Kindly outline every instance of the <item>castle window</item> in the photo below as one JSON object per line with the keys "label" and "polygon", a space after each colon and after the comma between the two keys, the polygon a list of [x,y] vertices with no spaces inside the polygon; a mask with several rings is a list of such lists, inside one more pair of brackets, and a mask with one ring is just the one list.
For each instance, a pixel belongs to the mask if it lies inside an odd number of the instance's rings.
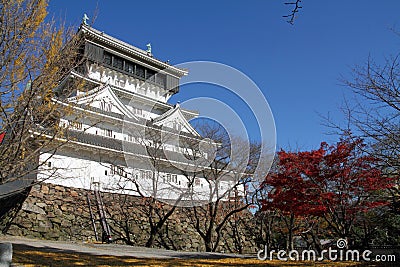
{"label": "castle window", "polygon": [[145,78],[145,71],[144,67],[137,65],[136,67],[136,71],[135,75],[136,75],[142,78]]}
{"label": "castle window", "polygon": [[62,128],[66,128],[67,126],[66,122],[65,121],[61,121],[60,124],[61,129]]}
{"label": "castle window", "polygon": [[101,110],[108,111],[109,113],[112,109],[112,103],[108,102],[104,99],[100,102],[100,106]]}
{"label": "castle window", "polygon": [[125,82],[122,80],[115,80],[115,85],[123,88],[124,86],[125,88]]}
{"label": "castle window", "polygon": [[116,166],[115,165],[111,165],[111,170],[110,174],[113,175],[116,173]]}
{"label": "castle window", "polygon": [[177,131],[181,131],[182,127],[180,123],[178,122],[173,122],[173,128],[177,130]]}
{"label": "castle window", "polygon": [[123,167],[118,166],[114,165],[112,165],[111,168],[111,175],[115,175],[124,176],[126,177],[127,176],[125,171]]}
{"label": "castle window", "polygon": [[166,174],[166,179],[169,184],[171,181],[171,174]]}
{"label": "castle window", "polygon": [[80,122],[73,121],[69,121],[69,125],[72,129],[81,130],[82,130],[82,123]]}
{"label": "castle window", "polygon": [[114,67],[118,69],[121,69],[122,71],[123,67],[123,59],[119,57],[114,56],[113,64],[113,68]]}
{"label": "castle window", "polygon": [[128,135],[128,141],[131,142],[135,142],[135,137],[131,135]]}
{"label": "castle window", "polygon": [[142,116],[143,114],[143,113],[142,109],[136,108],[134,110],[135,114]]}
{"label": "castle window", "polygon": [[146,171],[146,178],[148,179],[152,179],[153,175],[153,172],[151,171]]}
{"label": "castle window", "polygon": [[126,72],[134,74],[134,67],[133,63],[126,61],[125,64],[125,70]]}
{"label": "castle window", "polygon": [[172,174],[171,177],[172,182],[177,183],[177,175],[176,174]]}
{"label": "castle window", "polygon": [[[138,77],[140,79],[149,81],[165,88],[167,81],[170,77],[166,75],[145,67],[120,57],[112,54],[106,51],[104,51],[103,57],[103,61],[104,65],[111,66],[116,69],[118,69],[127,74]],[[122,86],[124,85],[119,85]]]}
{"label": "castle window", "polygon": [[112,55],[109,53],[105,51],[104,53],[104,57],[103,62],[108,65],[111,65],[112,63]]}
{"label": "castle window", "polygon": [[50,168],[52,164],[51,164],[50,160],[47,164],[49,168]]}
{"label": "castle window", "polygon": [[112,137],[113,135],[113,134],[112,130],[108,129],[104,129],[103,131],[103,135],[107,137]]}
{"label": "castle window", "polygon": [[154,71],[147,69],[146,72],[146,79],[152,82],[155,82],[155,71]]}

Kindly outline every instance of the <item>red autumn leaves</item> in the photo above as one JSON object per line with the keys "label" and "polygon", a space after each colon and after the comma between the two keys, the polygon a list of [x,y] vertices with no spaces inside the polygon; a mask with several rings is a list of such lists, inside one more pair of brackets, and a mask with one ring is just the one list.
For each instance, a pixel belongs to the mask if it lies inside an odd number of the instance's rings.
{"label": "red autumn leaves", "polygon": [[338,216],[342,220],[350,219],[356,214],[378,206],[386,204],[379,196],[379,192],[392,186],[391,179],[385,176],[377,166],[377,160],[362,151],[365,146],[361,140],[343,139],[336,144],[331,146],[323,142],[318,150],[299,152],[288,152],[281,150],[278,154],[278,167],[266,177],[263,186],[269,192],[268,197],[263,203],[263,210],[278,209],[284,213],[299,216],[314,215],[327,217]]}

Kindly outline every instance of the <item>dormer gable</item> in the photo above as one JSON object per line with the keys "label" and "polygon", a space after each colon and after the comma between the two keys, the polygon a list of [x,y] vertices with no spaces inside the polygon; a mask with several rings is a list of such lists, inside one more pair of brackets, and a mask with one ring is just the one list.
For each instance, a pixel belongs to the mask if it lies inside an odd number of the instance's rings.
{"label": "dormer gable", "polygon": [[185,118],[183,114],[179,104],[176,104],[175,107],[166,112],[153,120],[153,123],[158,126],[162,126],[172,128],[175,130],[182,131],[189,133],[195,136],[200,137],[200,135],[190,124]]}
{"label": "dormer gable", "polygon": [[114,92],[109,84],[105,84],[98,87],[94,89],[89,91],[67,99],[68,102],[80,105],[86,105],[91,107],[98,108],[107,112],[111,112],[115,113],[120,114],[128,118],[138,120],[138,118],[122,103],[118,97]]}

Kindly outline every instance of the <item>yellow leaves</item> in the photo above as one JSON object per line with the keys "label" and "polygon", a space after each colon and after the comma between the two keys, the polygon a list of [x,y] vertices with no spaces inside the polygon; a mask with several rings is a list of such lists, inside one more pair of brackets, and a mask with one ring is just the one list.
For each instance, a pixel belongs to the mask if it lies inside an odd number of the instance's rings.
{"label": "yellow leaves", "polygon": [[31,15],[26,22],[31,28],[32,26],[32,31],[30,35],[31,38],[34,37],[36,31],[39,27],[44,21],[44,20],[47,15],[47,8],[48,4],[47,0],[34,0],[30,1],[26,1],[28,2],[27,4],[30,9],[31,7]]}
{"label": "yellow leaves", "polygon": [[36,19],[39,24],[42,23],[47,15],[47,10],[48,2],[45,0],[39,0],[37,7],[37,17]]}
{"label": "yellow leaves", "polygon": [[25,64],[24,66],[26,55],[26,53],[22,52],[17,58],[14,63],[14,73],[13,71],[15,81],[19,81],[23,80],[25,74],[24,69],[25,71]]}
{"label": "yellow leaves", "polygon": [[53,64],[55,62],[59,59],[63,42],[63,33],[62,28],[54,33],[51,34],[49,45],[45,52],[46,56],[46,61],[45,69],[47,69],[51,67],[51,72],[56,73],[58,70],[58,66]]}
{"label": "yellow leaves", "polygon": [[51,103],[52,95],[53,97],[53,92],[51,88],[46,88],[44,94],[43,102],[47,104],[50,103]]}
{"label": "yellow leaves", "polygon": [[[32,157],[32,152],[46,146],[52,146],[50,137],[45,143],[42,137],[51,133],[63,132],[58,126],[60,117],[66,114],[72,114],[72,108],[55,104],[53,100],[53,92],[72,68],[76,62],[76,57],[73,57],[78,49],[78,43],[71,41],[71,45],[66,48],[64,43],[66,34],[64,27],[55,27],[56,23],[53,19],[47,20],[47,8],[49,0],[1,0],[0,31],[2,38],[0,46],[0,61],[2,65],[0,73],[0,85],[1,91],[0,106],[2,110],[0,118],[2,128],[15,127],[16,130],[22,130],[10,142],[11,146],[7,155],[7,160],[0,160],[0,169],[4,170],[5,166],[12,166],[11,174],[17,176],[21,166]],[[43,130],[43,135],[31,135],[30,133]],[[26,87],[27,81],[31,81],[31,87]],[[63,90],[69,92],[68,88]],[[67,87],[72,88],[68,83]],[[39,123],[42,127],[38,128]]]}
{"label": "yellow leaves", "polygon": [[21,150],[20,158],[22,161],[25,157],[26,149],[23,147]]}

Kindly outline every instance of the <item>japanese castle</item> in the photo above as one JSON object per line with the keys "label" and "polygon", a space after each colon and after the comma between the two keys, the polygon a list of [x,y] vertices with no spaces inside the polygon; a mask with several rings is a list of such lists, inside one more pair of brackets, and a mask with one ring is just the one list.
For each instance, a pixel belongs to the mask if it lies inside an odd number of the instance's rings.
{"label": "japanese castle", "polygon": [[[168,103],[170,97],[179,92],[179,79],[188,74],[188,70],[175,67],[153,57],[150,43],[147,50],[140,49],[95,29],[83,22],[77,33],[82,35],[84,42],[81,53],[83,63],[66,77],[55,91],[57,101],[62,105],[70,105],[72,112],[60,119],[59,125],[68,129],[65,138],[66,142],[56,150],[41,154],[39,161],[45,162],[38,175],[38,180],[62,186],[117,193],[155,197],[159,199],[201,201],[210,199],[210,194],[230,188],[232,181],[229,175],[210,186],[210,181],[207,177],[207,167],[214,156],[207,153],[207,147],[213,148],[219,144],[206,142],[188,122],[199,115],[197,112],[184,109],[178,104],[172,105]],[[62,90],[77,80],[84,81],[84,87],[77,87],[72,94],[64,96]]]}

